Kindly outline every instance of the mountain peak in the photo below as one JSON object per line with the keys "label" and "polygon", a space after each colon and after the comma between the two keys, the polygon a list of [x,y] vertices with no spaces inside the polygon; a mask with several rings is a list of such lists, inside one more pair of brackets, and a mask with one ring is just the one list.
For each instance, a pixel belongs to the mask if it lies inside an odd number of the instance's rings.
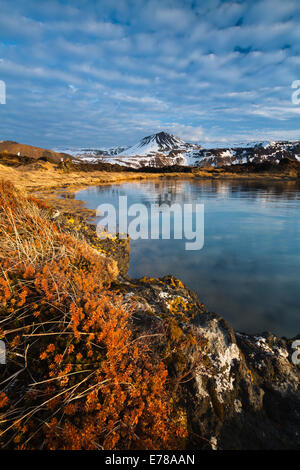
{"label": "mountain peak", "polygon": [[122,152],[117,157],[119,162],[125,162],[130,165],[139,166],[165,166],[177,164],[178,165],[187,165],[187,159],[185,156],[189,152],[200,148],[202,146],[188,143],[176,136],[163,131],[145,137],[138,142],[138,143]]}
{"label": "mountain peak", "polygon": [[161,132],[147,136],[142,139],[141,140],[138,145],[139,147],[143,147],[148,145],[152,143],[153,144],[157,144],[157,148],[154,150],[159,151],[163,151],[175,149],[176,149],[183,146],[181,145],[186,145],[184,141],[177,137],[171,134],[161,131]]}

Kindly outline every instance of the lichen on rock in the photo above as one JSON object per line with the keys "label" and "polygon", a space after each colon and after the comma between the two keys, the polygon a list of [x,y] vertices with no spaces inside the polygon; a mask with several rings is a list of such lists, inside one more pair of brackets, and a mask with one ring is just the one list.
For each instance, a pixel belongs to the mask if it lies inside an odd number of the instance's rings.
{"label": "lichen on rock", "polygon": [[[157,279],[127,280],[121,284],[131,302],[136,301],[134,317],[138,326],[145,331],[154,327],[160,330],[162,322],[168,325],[172,334],[183,340],[188,334],[200,347],[200,353],[195,354],[196,348],[191,345],[183,350],[184,361],[177,351],[168,362],[173,374],[182,375],[182,366],[190,371],[187,381],[181,381],[177,388],[178,400],[186,410],[189,429],[189,447],[216,449],[296,449],[300,447],[300,368],[291,362],[292,340],[281,339],[267,332],[257,336],[235,332],[223,318],[213,313],[208,312],[195,294],[172,276],[167,276]],[[169,340],[172,346],[172,340],[167,333],[160,340],[160,348],[165,347]]]}

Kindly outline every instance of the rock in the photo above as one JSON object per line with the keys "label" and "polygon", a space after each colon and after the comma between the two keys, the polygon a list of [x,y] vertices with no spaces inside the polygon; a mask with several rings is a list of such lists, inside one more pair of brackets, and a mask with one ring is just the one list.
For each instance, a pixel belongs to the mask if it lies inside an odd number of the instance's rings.
{"label": "rock", "polygon": [[291,362],[290,342],[285,341],[270,334],[262,335],[258,337],[237,333],[220,317],[214,314],[207,313],[194,317],[193,324],[208,341],[206,351],[212,363],[212,371],[203,371],[195,376],[192,386],[195,392],[194,401],[196,413],[191,418],[191,426],[199,434],[215,441],[215,447],[219,449],[296,449],[300,447],[300,387],[300,369]]}
{"label": "rock", "polygon": [[107,236],[99,237],[98,238],[96,225],[92,223],[86,223],[85,217],[72,213],[66,213],[62,214],[58,209],[52,217],[60,227],[75,235],[78,233],[94,248],[103,255],[114,260],[117,264],[119,273],[121,277],[126,277],[129,268],[130,256],[130,237],[128,236],[124,239],[119,237],[118,235],[112,237],[107,231]]}
{"label": "rock", "polygon": [[110,257],[116,261],[118,266],[119,271],[121,276],[126,276],[129,268],[130,256],[130,237],[124,238],[124,239],[117,237],[113,240],[109,238],[104,239],[97,242],[99,247],[106,253],[106,255]]}
{"label": "rock", "polygon": [[[300,449],[300,367],[292,363],[292,341],[277,337],[269,332],[256,336],[235,332],[225,320],[216,314],[207,312],[204,306],[193,292],[172,276],[167,276],[159,279],[128,280],[120,285],[127,303],[136,302],[134,317],[137,326],[147,331],[164,320],[171,321],[176,319],[178,328],[186,335],[191,334],[201,342],[201,356],[195,354],[193,348],[186,349],[186,360],[192,371],[191,380],[180,384],[177,390],[178,396],[187,413],[190,437],[188,446],[192,449]],[[176,373],[180,369],[173,364],[172,371]]]}

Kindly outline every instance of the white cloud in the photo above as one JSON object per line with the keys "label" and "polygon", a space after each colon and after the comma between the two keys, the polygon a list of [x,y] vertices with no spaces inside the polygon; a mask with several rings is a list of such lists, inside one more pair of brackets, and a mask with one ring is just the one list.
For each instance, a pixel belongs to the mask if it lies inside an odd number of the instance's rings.
{"label": "white cloud", "polygon": [[[168,130],[188,140],[195,141],[231,139],[241,134],[252,136],[259,128],[262,133],[270,128],[292,131],[299,119],[299,112],[290,102],[292,81],[299,79],[300,49],[300,13],[296,0],[274,0],[238,1],[204,0],[200,2],[189,0],[132,0],[125,2],[106,0],[91,3],[87,0],[83,9],[77,1],[67,5],[61,0],[50,0],[43,2],[15,0],[13,9],[9,0],[1,0],[0,26],[3,39],[0,43],[0,79],[6,81],[8,90],[8,103],[5,120],[0,123],[2,135],[17,139],[12,132],[20,132],[19,141],[24,137],[44,140],[46,128],[48,136],[84,139],[83,144],[95,144],[133,143],[139,138],[159,130]],[[58,130],[59,126],[67,132]]]}
{"label": "white cloud", "polygon": [[202,126],[195,126],[187,125],[176,123],[171,123],[167,125],[167,130],[172,133],[178,136],[187,141],[194,142],[201,142],[204,136],[204,132]]}

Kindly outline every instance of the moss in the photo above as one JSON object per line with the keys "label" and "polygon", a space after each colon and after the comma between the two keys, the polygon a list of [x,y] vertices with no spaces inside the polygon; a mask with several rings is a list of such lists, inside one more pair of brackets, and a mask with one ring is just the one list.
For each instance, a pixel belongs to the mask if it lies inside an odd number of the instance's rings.
{"label": "moss", "polygon": [[224,422],[225,417],[224,406],[219,399],[216,391],[214,387],[213,386],[209,386],[208,389],[213,407],[216,414],[221,421]]}
{"label": "moss", "polygon": [[181,297],[179,296],[177,296],[169,301],[168,306],[169,309],[171,314],[174,315],[176,314],[183,315],[189,310],[188,303],[188,302]]}
{"label": "moss", "polygon": [[184,374],[188,367],[188,363],[187,356],[181,351],[175,351],[177,352],[173,352],[170,356],[169,355],[166,362],[169,370],[170,371],[174,370],[175,374],[178,376],[180,376]]}
{"label": "moss", "polygon": [[170,338],[172,341],[176,341],[177,340],[183,335],[183,331],[182,330],[179,326],[177,322],[172,319],[169,323],[169,330]]}

